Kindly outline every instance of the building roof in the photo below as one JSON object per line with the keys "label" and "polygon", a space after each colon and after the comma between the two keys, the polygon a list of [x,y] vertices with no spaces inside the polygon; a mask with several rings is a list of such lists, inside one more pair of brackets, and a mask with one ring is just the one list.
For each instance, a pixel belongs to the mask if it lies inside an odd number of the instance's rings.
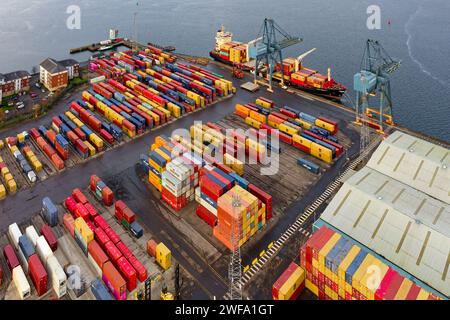
{"label": "building roof", "polygon": [[66,70],[65,67],[58,63],[59,62],[51,58],[47,58],[47,59],[43,61],[40,65],[43,68],[48,72],[53,74],[62,72]]}
{"label": "building roof", "polygon": [[[326,222],[333,226],[436,290],[447,296],[450,296],[450,203],[434,197],[418,188],[421,184],[406,183],[398,179],[402,179],[408,182],[408,176],[415,176],[415,171],[409,174],[404,170],[402,175],[391,176],[367,166],[347,180],[320,217]],[[397,133],[381,144],[368,163],[378,163],[381,149],[383,155],[385,148],[402,139],[408,148],[417,138]],[[435,157],[443,154],[439,147],[430,144],[436,148],[429,152],[430,146],[421,159],[426,163],[436,161]],[[418,155],[423,151],[423,142],[415,142]],[[382,171],[388,166],[381,166]],[[431,159],[427,157],[433,154]],[[395,164],[399,162],[397,157]]]}
{"label": "building roof", "polygon": [[367,165],[369,167],[394,178],[436,198],[450,204],[450,150],[410,135],[396,131],[384,141],[374,153]]}
{"label": "building roof", "polygon": [[18,71],[16,71],[5,74],[1,74],[0,72],[0,81],[3,80],[6,82],[12,81],[17,79],[21,79],[27,77],[31,77],[30,73],[26,71],[20,70]]}
{"label": "building roof", "polygon": [[80,64],[78,63],[79,62],[73,59],[65,59],[67,60],[63,60],[59,61],[59,64],[65,67],[69,67]]}

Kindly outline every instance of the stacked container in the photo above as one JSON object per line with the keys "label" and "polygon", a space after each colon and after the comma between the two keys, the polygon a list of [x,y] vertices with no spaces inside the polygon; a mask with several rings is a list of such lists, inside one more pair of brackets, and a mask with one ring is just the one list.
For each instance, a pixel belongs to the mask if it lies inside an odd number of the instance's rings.
{"label": "stacked container", "polygon": [[32,167],[36,172],[38,172],[42,171],[42,164],[34,153],[29,146],[25,146],[22,150]]}
{"label": "stacked container", "polygon": [[[0,168],[3,180],[5,183],[9,193],[14,194],[17,190],[17,184],[9,170],[9,169],[6,164],[0,156]],[[5,198],[6,194],[2,192],[3,188],[2,189],[0,185],[0,197],[3,193]]]}
{"label": "stacked container", "polygon": [[305,271],[299,266],[293,262],[292,262],[286,270],[282,274],[277,280],[274,284],[272,288],[272,294],[273,300],[296,300],[299,296],[303,290],[305,286]]}
{"label": "stacked container", "polygon": [[[301,265],[306,271],[306,279],[305,284],[307,288],[322,300],[434,300],[439,298],[421,287],[399,272],[359,246],[352,240],[345,237],[323,225],[302,247],[300,251],[300,259]],[[380,281],[374,282],[372,278],[376,270]]]}
{"label": "stacked container", "polygon": [[[217,225],[214,229],[213,233],[215,237],[231,250],[234,251],[238,246],[242,246],[249,238],[255,234],[258,229],[258,216],[265,214],[265,207],[258,199],[250,193],[239,186],[234,186],[231,190],[220,196],[217,203],[218,207],[218,221]],[[232,236],[236,239],[234,244],[231,242]]]}
{"label": "stacked container", "polygon": [[106,185],[98,176],[94,175],[90,177],[90,188],[91,190],[99,201],[102,201],[104,205],[108,206],[112,206],[114,201],[114,195],[111,189],[108,187]]}
{"label": "stacked container", "polygon": [[195,171],[194,167],[180,157],[175,158],[166,165],[166,170],[161,175],[162,193],[162,199],[172,206],[177,212],[186,205],[187,205],[188,201],[193,200],[195,187],[198,185],[198,172]]}
{"label": "stacked container", "polygon": [[35,140],[39,147],[47,156],[54,165],[57,170],[61,170],[64,169],[64,162],[56,152],[54,148],[50,146],[42,136],[46,136],[47,130],[45,127],[41,126],[38,131],[37,129],[33,128],[29,132],[32,138]]}
{"label": "stacked container", "polygon": [[42,212],[45,219],[49,225],[53,227],[57,225],[58,221],[58,210],[49,197],[45,197],[42,202]]}

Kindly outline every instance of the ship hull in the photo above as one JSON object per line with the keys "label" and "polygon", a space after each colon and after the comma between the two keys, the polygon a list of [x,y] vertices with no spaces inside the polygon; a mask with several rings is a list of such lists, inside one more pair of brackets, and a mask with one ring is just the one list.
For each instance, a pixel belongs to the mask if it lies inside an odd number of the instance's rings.
{"label": "ship hull", "polygon": [[[305,86],[299,84],[285,83],[290,87],[297,89],[319,96],[336,101],[340,101],[346,90],[342,89],[338,89],[328,88],[324,89]],[[233,63],[219,56],[215,51],[210,51],[210,57],[219,62],[232,66]],[[244,71],[250,71],[253,70],[249,67],[244,66]]]}

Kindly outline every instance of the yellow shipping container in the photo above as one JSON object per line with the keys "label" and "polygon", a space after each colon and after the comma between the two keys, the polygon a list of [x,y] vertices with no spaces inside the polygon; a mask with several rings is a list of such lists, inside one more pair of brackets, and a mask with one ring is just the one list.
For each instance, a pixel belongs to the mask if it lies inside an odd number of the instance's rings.
{"label": "yellow shipping container", "polygon": [[159,265],[165,270],[169,269],[171,265],[171,252],[162,242],[157,245],[156,250],[156,259]]}
{"label": "yellow shipping container", "polygon": [[283,123],[281,123],[280,125],[279,123],[278,129],[283,132],[291,136],[299,133],[299,130],[287,125]]}
{"label": "yellow shipping container", "polygon": [[297,267],[296,269],[286,281],[280,289],[278,295],[278,299],[281,300],[289,300],[298,288],[302,285],[305,280],[305,272],[301,267]]}
{"label": "yellow shipping container", "polygon": [[247,124],[257,129],[260,129],[261,125],[261,122],[258,121],[252,118],[248,117],[245,120],[246,124]]}
{"label": "yellow shipping container", "polygon": [[331,163],[333,158],[332,157],[332,150],[317,144],[318,143],[312,142],[311,145],[311,155],[312,155],[317,158],[322,160],[327,163]]}
{"label": "yellow shipping container", "polygon": [[17,133],[17,139],[19,143],[24,143],[25,141],[25,135],[23,133],[19,133],[18,135]]}
{"label": "yellow shipping container", "polygon": [[326,130],[330,132],[334,132],[335,130],[335,126],[327,122],[323,121],[319,119],[316,119],[315,124],[317,126]]}
{"label": "yellow shipping container", "polygon": [[268,120],[268,125],[276,129],[279,129],[279,124],[270,120]]}
{"label": "yellow shipping container", "polygon": [[104,146],[104,142],[103,141],[99,136],[94,133],[92,133],[89,137],[89,139],[99,152],[100,151],[102,150]]}
{"label": "yellow shipping container", "polygon": [[244,163],[236,159],[232,156],[226,153],[224,155],[224,164],[229,165],[238,175],[242,176],[244,173]]}
{"label": "yellow shipping container", "polygon": [[293,137],[293,141],[309,148],[311,147],[311,145],[312,141],[301,136],[297,134],[295,134],[291,137]]}
{"label": "yellow shipping container", "polygon": [[251,118],[258,121],[262,123],[266,123],[266,116],[255,111],[251,110],[249,114],[250,118]]}
{"label": "yellow shipping container", "polygon": [[412,287],[413,283],[412,281],[406,278],[405,277],[395,297],[394,296],[394,300],[405,300],[411,287]]}
{"label": "yellow shipping container", "polygon": [[267,109],[270,109],[271,108],[271,104],[265,101],[258,98],[259,99],[256,99],[255,103],[258,105]]}
{"label": "yellow shipping container", "polygon": [[5,176],[10,173],[9,169],[6,167],[5,167],[1,169],[1,174],[2,176],[6,181]]}
{"label": "yellow shipping container", "polygon": [[[370,300],[375,300],[375,293],[378,288],[380,283],[376,283],[377,279],[382,280],[389,269],[389,267],[378,259],[374,258],[372,261],[372,263],[360,282],[361,286],[361,290],[364,295]],[[376,277],[375,273],[376,271]]]}
{"label": "yellow shipping container", "polygon": [[0,150],[4,148],[4,144],[3,140],[0,140]]}
{"label": "yellow shipping container", "polygon": [[318,262],[319,270],[323,273],[325,273],[325,258],[339,240],[342,237],[337,233],[335,233],[322,248],[319,252],[318,255]]}
{"label": "yellow shipping container", "polygon": [[6,198],[6,189],[4,185],[0,183],[0,200],[2,200]]}
{"label": "yellow shipping container", "polygon": [[180,107],[171,102],[168,102],[167,105],[168,110],[173,114],[175,118],[179,118],[181,115],[181,111]]}
{"label": "yellow shipping container", "polygon": [[313,126],[313,124],[308,122],[301,119],[296,118],[295,120],[303,129],[308,130]]}
{"label": "yellow shipping container", "polygon": [[11,180],[6,181],[6,184],[9,192],[11,193],[15,193],[17,190],[17,185],[15,181],[13,180],[15,179],[11,179]]}
{"label": "yellow shipping container", "polygon": [[157,176],[150,170],[149,173],[149,181],[160,193],[162,190],[162,188],[161,179]]}
{"label": "yellow shipping container", "polygon": [[342,282],[345,286],[345,291],[350,292],[351,292],[351,286],[345,282],[345,274],[348,268],[351,264],[360,251],[360,247],[353,245],[351,249],[349,251],[347,255],[341,262],[341,263],[338,268],[338,277]]}
{"label": "yellow shipping container", "polygon": [[74,223],[75,228],[80,234],[85,242],[88,244],[93,240],[94,240],[94,234],[92,230],[89,227],[83,218],[79,217],[75,220],[75,225]]}
{"label": "yellow shipping container", "polygon": [[261,154],[263,154],[267,151],[266,150],[265,146],[249,138],[247,139],[246,140],[246,146],[256,151]]}
{"label": "yellow shipping container", "polygon": [[96,154],[96,150],[88,141],[84,141],[84,144],[88,147],[90,156],[94,156]]}

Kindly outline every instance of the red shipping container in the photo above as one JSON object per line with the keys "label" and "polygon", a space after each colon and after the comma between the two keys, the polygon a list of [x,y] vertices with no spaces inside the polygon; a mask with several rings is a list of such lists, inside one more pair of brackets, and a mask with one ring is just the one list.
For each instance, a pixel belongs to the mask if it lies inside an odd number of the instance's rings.
{"label": "red shipping container", "polygon": [[109,261],[104,264],[103,270],[102,279],[117,300],[126,300],[126,282],[121,275],[110,261]]}
{"label": "red shipping container", "polygon": [[52,229],[46,224],[44,224],[41,229],[40,231],[46,240],[48,244],[54,253],[57,250],[58,246],[58,242],[56,237]]}
{"label": "red shipping container", "polygon": [[97,215],[94,219],[94,221],[97,227],[99,227],[104,231],[110,227],[108,223],[101,215]]}
{"label": "red shipping container", "polygon": [[109,258],[98,243],[98,242],[94,240],[89,243],[88,248],[88,252],[99,267],[101,269],[103,269],[105,263],[109,261]]}
{"label": "red shipping container", "polygon": [[199,217],[204,221],[210,225],[211,227],[215,227],[217,224],[217,217],[207,209],[201,205],[199,204],[197,207],[196,212]]}
{"label": "red shipping container", "polygon": [[40,296],[41,296],[47,292],[48,276],[46,271],[44,267],[37,254],[33,254],[28,260],[29,274],[36,289],[39,297]]}
{"label": "red shipping container", "polygon": [[92,230],[93,233],[95,231],[96,227],[92,222],[93,221],[86,221],[87,226]]}
{"label": "red shipping container", "polygon": [[132,291],[136,288],[137,284],[137,277],[135,269],[132,266],[127,260],[125,257],[122,257],[117,260],[117,263],[118,269],[126,281],[128,291]]}
{"label": "red shipping container", "polygon": [[129,258],[134,255],[133,254],[129,248],[122,242],[121,241],[116,244],[116,245],[119,250],[123,255],[126,259],[130,259]]}
{"label": "red shipping container", "polygon": [[156,257],[156,250],[157,244],[155,240],[152,239],[147,242],[147,251],[151,256]]}
{"label": "red shipping container", "polygon": [[81,191],[79,188],[75,188],[72,193],[72,197],[79,203],[83,204],[83,205],[87,203],[88,201],[86,197]]}
{"label": "red shipping container", "polygon": [[71,197],[67,197],[65,201],[65,205],[69,212],[73,215],[75,215],[76,208],[77,206],[77,202]]}
{"label": "red shipping container", "polygon": [[76,205],[75,214],[76,218],[80,217],[84,219],[82,220],[88,221],[90,220],[90,216],[89,213],[83,204],[79,203]]}
{"label": "red shipping container", "polygon": [[95,240],[100,244],[103,249],[105,249],[107,243],[111,241],[110,239],[104,231],[99,227],[94,230],[94,232]]}
{"label": "red shipping container", "polygon": [[116,244],[121,241],[120,237],[117,234],[112,228],[108,228],[104,230],[107,235],[111,240],[114,244]]}
{"label": "red shipping container", "polygon": [[63,221],[64,225],[69,232],[72,236],[73,238],[74,236],[74,220],[72,215],[70,214],[64,214]]}
{"label": "red shipping container", "polygon": [[278,135],[280,140],[290,145],[292,145],[293,140],[292,137],[282,132],[279,132]]}
{"label": "red shipping container", "polygon": [[97,176],[96,175],[92,175],[90,178],[90,185],[91,191],[95,192],[96,191],[96,187],[98,182],[102,180]]}
{"label": "red shipping container", "polygon": [[56,169],[59,170],[65,169],[64,168],[64,163],[62,159],[55,153],[54,153],[51,158],[52,163],[54,164]]}
{"label": "red shipping container", "polygon": [[110,241],[105,244],[105,250],[112,262],[116,263],[119,258],[122,257],[122,254],[112,241]]}
{"label": "red shipping container", "polygon": [[122,214],[123,210],[128,207],[127,206],[122,200],[117,200],[115,204],[115,214],[117,219],[121,222],[123,217]]}
{"label": "red shipping container", "polygon": [[16,267],[20,265],[20,263],[15,252],[14,248],[10,245],[9,244],[5,246],[3,250],[3,254],[10,272]]}
{"label": "red shipping container", "polygon": [[130,224],[134,222],[136,218],[136,217],[135,213],[129,208],[127,206],[122,212],[122,217]]}
{"label": "red shipping container", "polygon": [[98,217],[98,213],[97,211],[93,206],[91,203],[87,202],[85,205],[85,207],[89,213],[91,218],[92,219],[94,219],[97,215]]}
{"label": "red shipping container", "polygon": [[146,279],[147,281],[148,274],[146,269],[141,263],[135,256],[131,256],[133,257],[130,257],[129,261],[133,267],[136,271],[139,281],[144,282]]}
{"label": "red shipping container", "polygon": [[33,139],[37,140],[38,137],[40,137],[40,135],[37,129],[35,128],[33,128],[29,130],[30,135],[34,138]]}
{"label": "red shipping container", "polygon": [[75,145],[76,143],[76,142],[79,138],[73,131],[69,131],[67,134],[67,137],[72,144]]}
{"label": "red shipping container", "polygon": [[100,131],[100,136],[106,140],[109,144],[113,144],[114,143],[114,139],[112,135],[107,132],[106,130],[102,129]]}
{"label": "red shipping container", "polygon": [[79,128],[75,128],[73,131],[81,140],[85,141],[87,138],[85,133]]}
{"label": "red shipping container", "polygon": [[102,193],[103,199],[102,199],[104,204],[107,206],[112,206],[114,201],[114,194],[110,188],[109,187],[105,187],[104,189],[103,187]]}
{"label": "red shipping container", "polygon": [[272,196],[267,193],[259,188],[252,184],[249,184],[248,189],[248,191],[258,198],[260,200],[266,205],[266,218],[267,220],[271,219],[272,215],[272,203],[273,201]]}

